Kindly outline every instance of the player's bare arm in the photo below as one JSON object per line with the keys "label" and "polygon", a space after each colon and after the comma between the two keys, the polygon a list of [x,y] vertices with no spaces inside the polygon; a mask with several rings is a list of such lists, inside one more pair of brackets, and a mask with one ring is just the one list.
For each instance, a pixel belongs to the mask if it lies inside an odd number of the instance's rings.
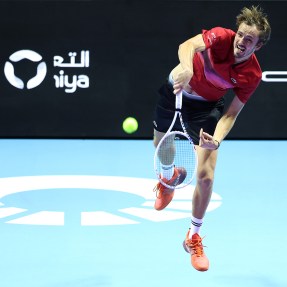
{"label": "player's bare arm", "polygon": [[200,132],[200,146],[207,149],[217,149],[220,143],[228,134],[232,128],[235,122],[237,117],[244,106],[245,104],[241,102],[237,96],[236,95],[225,113],[221,118],[218,123],[213,136],[210,135],[202,130]]}
{"label": "player's bare arm", "polygon": [[172,72],[172,76],[174,81],[174,93],[176,94],[186,86],[187,86],[189,82],[193,75],[193,58],[195,53],[201,51],[205,50],[206,46],[203,40],[202,34],[198,34],[198,35],[189,39],[183,43],[179,46],[178,55],[180,63],[178,66],[176,66]]}

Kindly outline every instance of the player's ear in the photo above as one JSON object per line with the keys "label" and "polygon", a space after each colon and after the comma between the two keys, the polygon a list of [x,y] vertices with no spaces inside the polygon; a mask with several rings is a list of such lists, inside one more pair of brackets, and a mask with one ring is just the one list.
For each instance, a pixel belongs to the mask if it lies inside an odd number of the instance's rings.
{"label": "player's ear", "polygon": [[258,51],[263,45],[263,41],[262,43],[261,41],[257,43],[255,47],[255,51]]}

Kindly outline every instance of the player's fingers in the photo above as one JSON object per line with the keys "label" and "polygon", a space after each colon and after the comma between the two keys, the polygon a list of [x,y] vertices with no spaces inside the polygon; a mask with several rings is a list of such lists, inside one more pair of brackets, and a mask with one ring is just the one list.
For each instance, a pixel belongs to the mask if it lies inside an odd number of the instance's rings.
{"label": "player's fingers", "polygon": [[182,84],[178,82],[176,82],[173,84],[173,88],[176,89],[182,88]]}
{"label": "player's fingers", "polygon": [[203,135],[206,139],[211,140],[214,138],[209,134],[205,132],[203,132]]}
{"label": "player's fingers", "polygon": [[199,136],[202,137],[203,131],[203,129],[201,127]]}
{"label": "player's fingers", "polygon": [[175,94],[179,93],[182,89],[182,86],[179,84],[174,84],[173,87],[174,91],[172,92]]}
{"label": "player's fingers", "polygon": [[205,136],[208,135],[206,132],[205,133],[201,127],[200,133],[200,137],[204,143],[205,142],[208,140],[208,137]]}
{"label": "player's fingers", "polygon": [[182,90],[179,88],[175,88],[177,89],[174,89],[173,93],[176,95],[177,94]]}
{"label": "player's fingers", "polygon": [[203,133],[204,133],[202,128],[200,129],[199,140],[199,145],[202,146],[205,144],[205,139]]}

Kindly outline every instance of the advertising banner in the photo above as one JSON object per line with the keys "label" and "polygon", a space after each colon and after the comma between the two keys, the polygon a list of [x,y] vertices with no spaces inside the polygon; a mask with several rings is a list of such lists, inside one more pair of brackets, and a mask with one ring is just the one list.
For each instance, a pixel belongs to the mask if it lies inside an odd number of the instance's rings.
{"label": "advertising banner", "polygon": [[[157,90],[166,79],[170,71],[178,62],[177,52],[179,44],[206,29],[219,26],[236,30],[235,19],[244,6],[260,5],[269,16],[272,29],[271,41],[257,53],[263,73],[262,83],[244,108],[228,138],[233,139],[287,139],[286,89],[287,85],[287,36],[285,14],[287,2],[275,1],[252,2],[248,1],[125,1],[98,1],[22,1],[0,2],[1,45],[0,64],[0,138],[138,138],[151,139],[153,132],[153,113],[158,97]],[[128,133],[123,130],[123,121],[130,116],[136,119],[139,128],[134,132]],[[233,95],[230,91],[225,98],[228,105]]]}

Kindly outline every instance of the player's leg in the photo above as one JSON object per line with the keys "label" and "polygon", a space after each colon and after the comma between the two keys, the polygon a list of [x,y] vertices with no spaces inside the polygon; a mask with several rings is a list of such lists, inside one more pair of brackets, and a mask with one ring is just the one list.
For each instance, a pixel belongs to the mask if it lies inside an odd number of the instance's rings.
{"label": "player's leg", "polygon": [[[160,156],[161,166],[161,179],[170,185],[176,184],[180,184],[184,180],[186,173],[184,169],[180,167],[174,167],[174,161],[175,149],[173,140],[168,140],[170,141],[163,145],[166,147],[162,151]],[[154,206],[155,210],[161,210],[165,208],[172,200],[174,195],[174,189],[168,188],[160,182],[153,188],[156,193],[156,198]],[[156,131],[155,129],[154,134],[154,144],[156,148],[160,140],[164,137],[164,133]]]}
{"label": "player's leg", "polygon": [[204,216],[211,198],[214,178],[214,173],[216,164],[217,156],[217,150],[209,150],[197,147],[198,157],[197,183],[194,191],[192,203],[192,213],[191,226],[186,236],[186,238],[183,244],[185,250],[191,254],[191,263],[194,268],[200,271],[205,271],[209,269],[209,261],[204,251],[204,247],[202,243],[202,239],[199,233],[200,228],[202,224]]}
{"label": "player's leg", "polygon": [[193,136],[194,144],[195,142],[198,157],[197,180],[192,203],[192,213],[196,225],[201,225],[201,222],[204,216],[211,197],[214,178],[214,174],[217,158],[218,150],[210,150],[199,147],[199,136],[201,127],[202,129],[211,135],[213,135],[218,122],[222,115],[224,110],[224,99],[218,100],[220,101],[203,103],[198,101],[192,104],[190,108],[195,107],[194,116],[189,119],[190,126],[189,124],[190,131]]}
{"label": "player's leg", "polygon": [[[160,161],[161,162],[163,166],[171,166],[173,167],[174,158],[175,154],[175,149],[174,142],[172,137],[167,137],[169,138],[165,140],[163,145],[158,154]],[[165,133],[154,130],[154,146],[157,147],[157,146],[163,137],[164,137]],[[167,173],[165,176],[169,176],[168,180],[169,179],[170,179],[172,175],[172,173],[170,177]]]}
{"label": "player's leg", "polygon": [[160,132],[155,129],[154,128],[154,132],[153,143],[155,148],[156,148],[160,141],[163,137],[165,134],[164,132]]}
{"label": "player's leg", "polygon": [[211,198],[214,179],[214,175],[217,158],[217,150],[210,150],[199,147],[197,147],[198,160],[197,179],[195,190],[193,195],[192,206],[192,213],[193,217],[200,219],[204,217],[205,213]]}
{"label": "player's leg", "polygon": [[[165,90],[165,94],[161,94],[160,100],[156,108],[155,114],[154,127],[154,137],[153,141],[155,148],[156,148],[168,129],[171,123],[173,118],[174,112],[171,107],[169,102],[166,99]],[[158,154],[160,159],[161,165],[161,176],[167,180],[171,179],[174,173],[174,159],[175,151],[174,144],[173,140],[167,140],[163,146],[162,144],[161,152]]]}
{"label": "player's leg", "polygon": [[[175,96],[173,92],[172,86],[166,82],[159,90],[159,99],[156,108],[154,116],[154,145],[156,148],[163,136],[164,138],[165,133],[169,128],[172,122],[174,116],[175,102]],[[183,169],[174,166],[174,159],[175,149],[173,140],[167,140],[165,147],[160,155],[161,167],[161,176],[162,180],[170,185],[178,184],[184,180],[185,175]],[[159,182],[155,187],[154,190],[156,193],[156,199],[154,207],[157,210],[161,210],[165,208],[171,201],[174,195],[174,189],[167,188]],[[181,128],[179,121],[174,126],[177,130]]]}
{"label": "player's leg", "polygon": [[191,263],[194,268],[200,271],[205,271],[209,269],[209,261],[204,251],[204,247],[202,243],[202,239],[200,235],[200,229],[203,222],[203,218],[207,209],[211,197],[214,178],[214,174],[217,158],[218,150],[210,150],[204,149],[198,146],[199,142],[199,134],[200,128],[202,128],[211,135],[214,134],[215,129],[224,109],[224,99],[221,99],[217,102],[209,103],[195,102],[190,106],[191,110],[194,106],[194,113],[190,119],[190,128],[191,132],[194,136],[194,141],[197,146],[198,161],[197,178],[196,186],[194,191],[192,203],[192,214],[190,227],[183,245],[186,251],[190,253],[191,257]]}

